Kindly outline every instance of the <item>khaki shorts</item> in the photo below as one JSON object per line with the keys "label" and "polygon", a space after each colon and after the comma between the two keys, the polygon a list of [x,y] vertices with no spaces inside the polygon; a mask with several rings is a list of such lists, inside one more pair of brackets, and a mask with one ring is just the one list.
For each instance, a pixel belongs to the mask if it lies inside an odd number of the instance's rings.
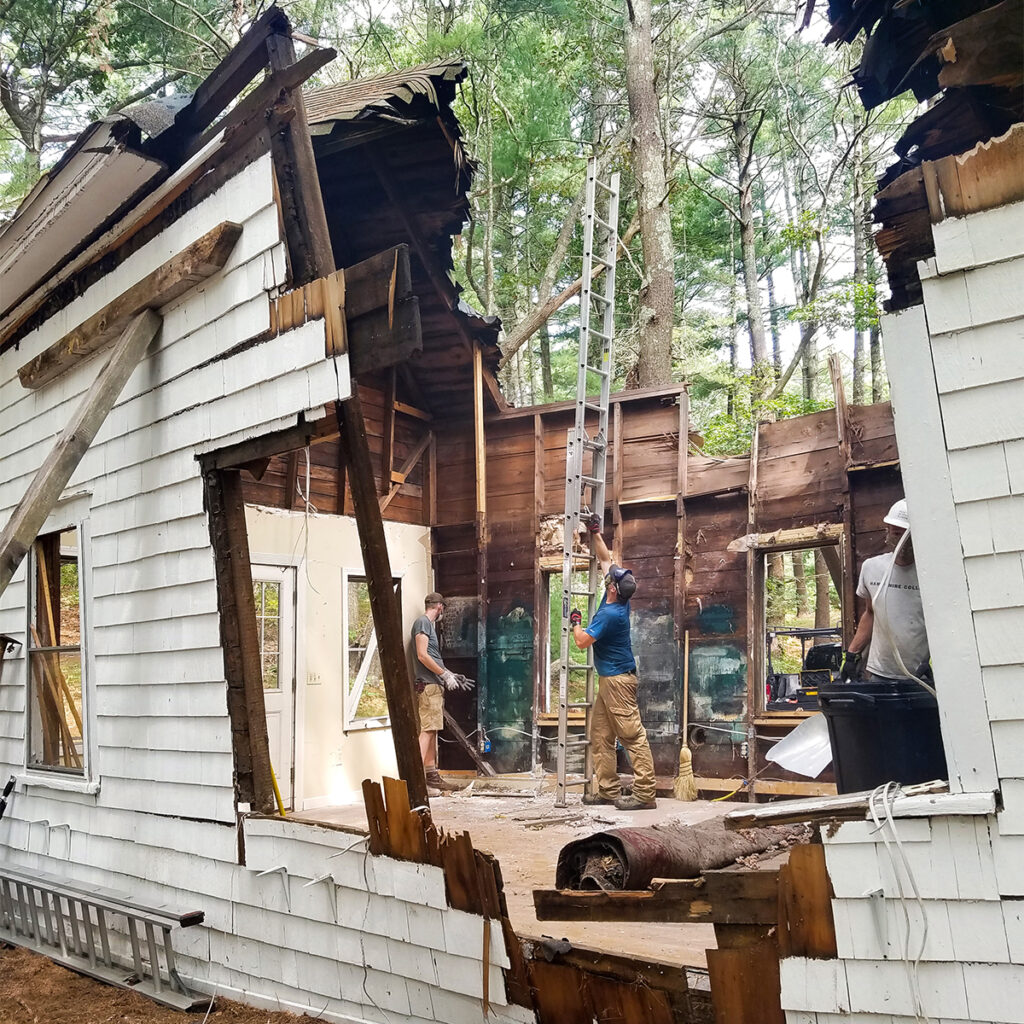
{"label": "khaki shorts", "polygon": [[434,731],[442,731],[444,727],[443,713],[444,701],[444,690],[439,684],[428,684],[418,696],[418,709],[421,732]]}

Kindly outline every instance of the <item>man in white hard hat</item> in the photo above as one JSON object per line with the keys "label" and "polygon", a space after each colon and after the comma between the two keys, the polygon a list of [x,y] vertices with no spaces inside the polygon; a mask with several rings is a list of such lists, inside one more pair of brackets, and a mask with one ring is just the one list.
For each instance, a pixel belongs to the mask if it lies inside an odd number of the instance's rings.
{"label": "man in white hard hat", "polygon": [[866,605],[844,659],[841,675],[846,682],[855,679],[860,673],[864,650],[870,646],[865,668],[870,679],[903,679],[928,673],[929,649],[913,549],[906,499],[901,499],[893,504],[883,520],[886,526],[886,543],[896,550],[864,560],[856,594],[866,601]]}

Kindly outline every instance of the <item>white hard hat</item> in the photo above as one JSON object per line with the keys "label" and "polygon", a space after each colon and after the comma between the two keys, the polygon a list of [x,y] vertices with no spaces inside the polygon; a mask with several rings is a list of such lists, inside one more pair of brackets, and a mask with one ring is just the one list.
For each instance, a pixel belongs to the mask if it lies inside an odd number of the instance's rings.
{"label": "white hard hat", "polygon": [[893,504],[888,513],[883,520],[884,523],[904,530],[910,530],[910,525],[906,499],[900,499]]}

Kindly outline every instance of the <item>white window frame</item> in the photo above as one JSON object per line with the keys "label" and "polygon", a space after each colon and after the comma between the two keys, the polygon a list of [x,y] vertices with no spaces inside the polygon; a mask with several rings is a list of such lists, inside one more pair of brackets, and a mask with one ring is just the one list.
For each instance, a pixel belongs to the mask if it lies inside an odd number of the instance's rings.
{"label": "white window frame", "polygon": [[[349,583],[354,580],[368,581],[365,571],[361,567],[357,569],[342,569],[342,664],[343,732],[365,731],[369,729],[390,728],[391,724],[389,715],[363,719],[353,718],[359,702],[352,706],[349,682],[349,609],[348,605]],[[393,576],[394,586],[401,588],[402,576]],[[371,636],[370,644],[376,647],[376,630]],[[367,670],[372,660],[372,653],[369,659],[364,659]]]}
{"label": "white window frame", "polygon": [[33,623],[35,572],[35,542],[26,557],[25,604],[25,643],[23,647],[25,708],[24,729],[23,770],[17,778],[22,784],[72,792],[95,794],[100,789],[96,766],[95,662],[92,639],[92,564],[89,507],[90,496],[86,495],[64,501],[55,509],[39,532],[38,536],[71,530],[76,530],[78,547],[80,638],[82,684],[83,769],[81,773],[64,771],[59,768],[44,768],[31,763],[31,665],[29,640]]}

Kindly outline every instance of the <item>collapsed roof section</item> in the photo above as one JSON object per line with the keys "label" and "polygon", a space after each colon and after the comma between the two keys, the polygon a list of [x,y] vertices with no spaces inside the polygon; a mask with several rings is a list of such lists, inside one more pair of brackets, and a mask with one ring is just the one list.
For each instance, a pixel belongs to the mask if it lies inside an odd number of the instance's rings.
{"label": "collapsed roof section", "polygon": [[[313,50],[291,65],[275,68],[229,110],[224,109],[249,81],[265,73],[267,33],[289,31],[286,17],[273,7],[191,97],[175,97],[172,103],[148,104],[90,125],[26,198],[0,234],[0,350],[13,345],[95,282],[189,205],[189,195],[211,189],[256,137],[288,123],[298,110],[294,95],[303,81],[333,58],[334,50]],[[473,350],[479,345],[492,404],[505,406],[496,383],[498,320],[475,312],[459,298],[459,287],[452,279],[452,236],[459,234],[469,215],[468,193],[473,172],[452,107],[456,86],[467,74],[462,61],[442,62],[308,92],[305,108],[337,266],[349,267],[396,245],[408,244],[412,251],[413,291],[419,296],[424,350],[415,369],[403,371],[422,394],[425,408],[457,414],[471,411]],[[293,283],[306,284],[303,266],[290,267]]]}
{"label": "collapsed roof section", "polygon": [[[948,209],[939,180],[960,178],[951,164],[942,172],[942,162],[1010,134],[1013,126],[1024,121],[1024,62],[1020,61],[1024,36],[1024,0],[951,0],[911,4],[887,0],[829,0],[828,15],[832,27],[825,41],[850,43],[862,30],[865,35],[864,52],[852,76],[865,106],[870,109],[908,90],[919,102],[939,97],[911,123],[894,147],[898,160],[881,175],[874,217],[882,226],[875,239],[887,266],[892,297],[885,306],[890,312],[921,303],[922,295],[917,262],[935,255],[930,225],[956,212]],[[1003,160],[1003,174],[1017,178],[1017,198],[1024,196],[1019,170],[1009,158]],[[958,183],[952,207],[961,207],[965,190]],[[998,173],[997,162],[988,156],[986,174]],[[1015,197],[1003,188],[997,190],[1003,203]]]}
{"label": "collapsed roof section", "polygon": [[333,247],[339,264],[348,266],[368,258],[382,248],[403,243],[410,244],[414,292],[419,296],[423,351],[411,369],[425,409],[448,416],[472,415],[472,346],[480,343],[492,401],[497,408],[505,406],[493,378],[501,355],[497,345],[499,320],[479,314],[460,299],[460,288],[453,280],[452,237],[460,233],[469,216],[468,194],[474,167],[461,141],[461,130],[452,108],[456,88],[468,71],[463,61],[449,60],[309,92],[305,101]]}

